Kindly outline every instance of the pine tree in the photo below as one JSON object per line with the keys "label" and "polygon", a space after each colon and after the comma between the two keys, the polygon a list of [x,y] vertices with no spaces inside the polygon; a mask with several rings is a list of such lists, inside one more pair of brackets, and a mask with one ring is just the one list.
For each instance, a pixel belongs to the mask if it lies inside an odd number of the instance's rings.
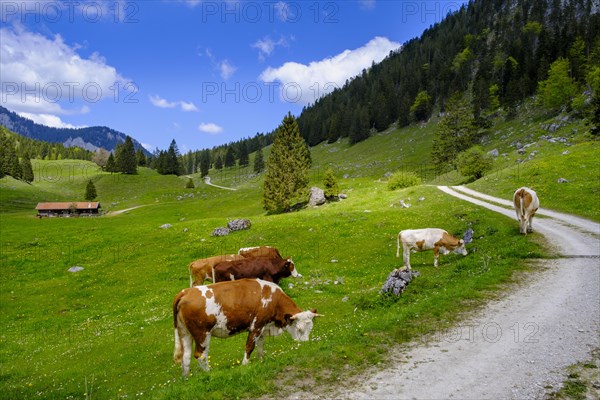
{"label": "pine tree", "polygon": [[200,161],[200,168],[201,176],[204,177],[208,175],[210,167],[210,150],[205,150],[201,152]]}
{"label": "pine tree", "polygon": [[28,183],[29,183],[33,182],[34,178],[34,174],[31,162],[28,154],[27,154],[25,155],[24,155],[21,161],[22,180]]}
{"label": "pine tree", "polygon": [[328,168],[324,174],[323,180],[324,188],[324,193],[326,198],[333,198],[339,194],[339,189],[337,180],[332,169]]}
{"label": "pine tree", "polygon": [[249,165],[249,159],[248,148],[244,140],[240,143],[239,152],[239,166],[241,167],[245,167]]}
{"label": "pine tree", "polygon": [[137,174],[137,167],[138,163],[134,147],[133,142],[130,136],[127,136],[125,142],[121,145],[117,146],[115,160],[117,172],[120,172],[126,174]]}
{"label": "pine tree", "polygon": [[117,169],[115,159],[112,152],[111,152],[108,157],[107,162],[105,167],[105,171],[110,172],[117,172]]}
{"label": "pine tree", "polygon": [[226,152],[224,163],[224,165],[226,168],[235,166],[235,154],[232,146],[228,146]]}
{"label": "pine tree", "polygon": [[89,201],[93,201],[97,196],[97,194],[95,186],[92,180],[88,180],[86,187],[84,199]]}
{"label": "pine tree", "polygon": [[222,170],[223,166],[223,163],[221,155],[218,155],[216,160],[215,163],[215,169],[220,170]]}
{"label": "pine tree", "polygon": [[453,165],[458,154],[468,148],[473,144],[477,130],[468,99],[459,93],[455,93],[447,103],[445,113],[441,119],[434,134],[432,149],[432,159],[438,172],[442,172],[448,165]]}
{"label": "pine tree", "polygon": [[170,174],[179,176],[183,174],[183,166],[180,162],[180,156],[178,148],[176,143],[174,139],[173,139],[167,151],[164,155],[161,164],[162,166],[160,170],[157,169],[158,172],[165,175],[169,175]]}
{"label": "pine tree", "polygon": [[137,163],[138,167],[139,166],[145,167],[147,164],[147,159],[142,149],[140,148],[139,147],[136,153]]}
{"label": "pine tree", "polygon": [[592,99],[592,110],[590,119],[591,127],[590,133],[595,136],[600,136],[600,93],[596,92]]}
{"label": "pine tree", "polygon": [[256,153],[254,161],[254,172],[258,174],[264,171],[265,166],[263,152],[262,148],[259,148],[256,152]]}
{"label": "pine tree", "polygon": [[268,212],[281,212],[290,210],[293,200],[304,195],[308,186],[308,173],[310,166],[310,156],[308,148],[300,133],[296,119],[289,113],[284,118],[282,124],[277,128],[272,148],[267,164],[267,171],[264,182],[263,205]]}

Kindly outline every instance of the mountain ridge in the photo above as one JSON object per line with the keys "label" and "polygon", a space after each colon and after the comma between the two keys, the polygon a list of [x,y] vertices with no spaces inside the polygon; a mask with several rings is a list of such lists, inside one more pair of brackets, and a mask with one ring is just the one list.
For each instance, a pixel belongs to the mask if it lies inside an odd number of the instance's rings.
{"label": "mountain ridge", "polygon": [[[123,143],[128,135],[105,126],[95,126],[83,128],[57,128],[39,124],[12,111],[4,107],[0,106],[0,124],[10,130],[16,133],[32,139],[40,140],[52,143],[61,143],[66,147],[79,147],[93,152],[99,148],[103,148],[109,151],[114,151],[117,145]],[[141,143],[132,137],[135,150],[141,148],[147,157],[151,154]]]}

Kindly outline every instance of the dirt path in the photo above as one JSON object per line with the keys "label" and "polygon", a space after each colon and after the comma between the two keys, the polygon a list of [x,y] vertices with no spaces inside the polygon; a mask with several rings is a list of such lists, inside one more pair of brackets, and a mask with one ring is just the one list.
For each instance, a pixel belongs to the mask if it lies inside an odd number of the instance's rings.
{"label": "dirt path", "polygon": [[148,205],[138,205],[140,206],[136,206],[125,209],[115,211],[111,211],[107,212],[106,216],[114,216],[119,215],[126,212],[139,208],[147,206]]}
{"label": "dirt path", "polygon": [[232,188],[216,185],[211,183],[211,179],[209,176],[205,176],[204,178],[205,184],[218,188],[226,190],[236,191],[238,189]]}
{"label": "dirt path", "polygon": [[[345,381],[344,387],[311,396],[319,398],[352,399],[523,399],[541,398],[547,393],[557,390],[567,375],[565,368],[574,363],[588,359],[592,350],[600,347],[600,224],[579,218],[544,210],[542,214],[549,218],[534,218],[534,230],[542,234],[561,258],[554,260],[539,260],[538,265],[540,272],[530,275],[523,284],[498,301],[492,301],[474,316],[447,332],[439,333],[428,340],[401,347],[392,353],[392,367],[382,371],[374,371],[354,379],[355,385]],[[446,193],[501,213],[516,220],[514,212],[506,200],[494,198],[460,187],[438,187]],[[297,393],[291,398],[305,398],[304,394]]]}

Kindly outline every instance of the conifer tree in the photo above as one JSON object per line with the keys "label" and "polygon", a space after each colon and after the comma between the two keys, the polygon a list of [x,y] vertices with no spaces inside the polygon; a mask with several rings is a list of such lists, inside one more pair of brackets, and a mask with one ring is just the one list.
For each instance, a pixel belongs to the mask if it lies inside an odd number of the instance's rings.
{"label": "conifer tree", "polygon": [[447,103],[445,113],[438,125],[434,134],[432,149],[432,159],[438,172],[442,172],[448,165],[453,165],[458,154],[471,146],[474,141],[477,130],[472,112],[467,98],[459,93],[455,93]]}
{"label": "conifer tree", "polygon": [[117,172],[116,164],[115,159],[112,152],[111,152],[108,157],[107,162],[105,167],[105,171],[110,172]]}
{"label": "conifer tree", "polygon": [[218,155],[216,160],[215,163],[215,169],[220,170],[222,170],[223,166],[223,163],[221,155]]}
{"label": "conifer tree", "polygon": [[324,194],[326,198],[333,198],[339,194],[339,189],[337,180],[332,169],[330,167],[325,171],[323,179],[324,188]]}
{"label": "conifer tree", "polygon": [[201,152],[200,159],[200,172],[202,177],[204,177],[208,175],[210,167],[210,150],[205,150]]}
{"label": "conifer tree", "polygon": [[310,166],[310,153],[306,144],[300,133],[296,119],[289,113],[284,118],[282,123],[276,130],[273,144],[267,164],[267,171],[264,182],[263,205],[268,212],[281,212],[290,210],[294,200],[304,195],[308,186],[308,173]]}
{"label": "conifer tree", "polygon": [[84,198],[89,201],[93,201],[97,196],[96,188],[91,179],[88,182],[86,186],[85,194]]}
{"label": "conifer tree", "polygon": [[142,149],[140,148],[139,147],[136,153],[137,163],[138,166],[146,166],[147,164],[147,159]]}
{"label": "conifer tree", "polygon": [[125,142],[121,145],[117,146],[115,159],[116,167],[117,171],[126,174],[137,174],[137,167],[138,163],[134,147],[133,142],[130,136],[127,136]]}
{"label": "conifer tree", "polygon": [[232,146],[228,146],[226,152],[225,156],[224,165],[226,168],[235,166],[235,156],[234,151]]}
{"label": "conifer tree", "polygon": [[254,172],[258,174],[259,173],[260,173],[264,170],[265,166],[263,152],[261,146],[256,152],[255,158],[254,161]]}
{"label": "conifer tree", "polygon": [[590,120],[592,126],[590,131],[592,135],[596,136],[600,136],[600,93],[596,92],[592,99],[592,110]]}
{"label": "conifer tree", "polygon": [[245,167],[249,165],[249,158],[248,149],[245,141],[240,142],[239,153],[239,166],[241,167]]}
{"label": "conifer tree", "polygon": [[32,165],[28,154],[25,154],[21,161],[21,167],[22,175],[21,179],[26,182],[29,183],[33,182],[34,178],[34,175]]}

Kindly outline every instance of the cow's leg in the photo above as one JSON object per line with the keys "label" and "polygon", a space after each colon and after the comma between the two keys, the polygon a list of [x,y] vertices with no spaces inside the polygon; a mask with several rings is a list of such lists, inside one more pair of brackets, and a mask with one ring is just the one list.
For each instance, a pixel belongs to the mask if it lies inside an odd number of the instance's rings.
{"label": "cow's leg", "polygon": [[182,371],[182,376],[186,376],[189,375],[190,369],[190,365],[192,349],[192,339],[191,335],[187,329],[180,329],[179,333],[183,346]]}
{"label": "cow's leg", "polygon": [[264,335],[262,334],[256,339],[256,343],[258,355],[261,360],[264,356],[264,351],[263,347],[264,343]]}
{"label": "cow's leg", "polygon": [[409,269],[411,269],[410,260],[410,246],[405,243],[403,243],[403,265],[407,267]]}
{"label": "cow's leg", "polygon": [[434,254],[434,267],[437,268],[438,268],[438,263],[440,247],[436,245],[433,250]]}
{"label": "cow's leg", "polygon": [[208,332],[203,335],[199,335],[196,339],[196,349],[194,353],[194,356],[197,360],[199,367],[207,372],[210,369],[208,359],[209,348],[211,335]]}
{"label": "cow's leg", "polygon": [[538,210],[535,210],[534,212],[533,210],[529,216],[528,221],[527,232],[531,233],[533,232],[532,221],[536,211]]}
{"label": "cow's leg", "polygon": [[[243,362],[242,360],[242,365],[247,365],[251,354],[254,349],[255,345],[260,339],[261,335],[261,331],[256,329],[251,331],[250,332],[247,339],[245,352]],[[262,343],[261,346],[262,348]]]}

